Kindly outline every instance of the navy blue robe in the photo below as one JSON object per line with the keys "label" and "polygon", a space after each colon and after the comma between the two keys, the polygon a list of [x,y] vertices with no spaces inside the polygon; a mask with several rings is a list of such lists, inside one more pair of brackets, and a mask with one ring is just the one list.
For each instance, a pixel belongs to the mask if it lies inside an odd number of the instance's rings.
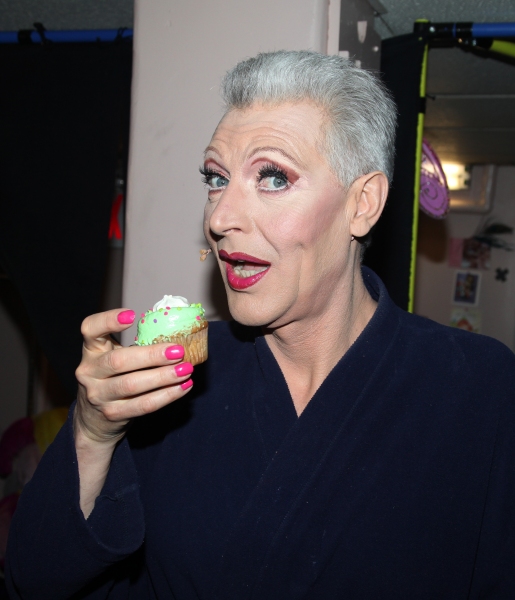
{"label": "navy blue robe", "polygon": [[232,323],[210,323],[210,360],[195,369],[193,392],[157,413],[136,420],[116,450],[105,486],[88,521],[83,518],[79,505],[79,482],[70,420],[45,454],[35,475],[22,494],[9,539],[7,581],[12,599],[114,599],[239,600],[300,599],[403,600],[514,599],[515,589],[515,357],[506,347],[492,339],[441,326],[396,308],[376,275],[364,268],[365,284],[379,305],[369,324],[322,384],[300,417],[296,414],[283,374],[259,331]]}

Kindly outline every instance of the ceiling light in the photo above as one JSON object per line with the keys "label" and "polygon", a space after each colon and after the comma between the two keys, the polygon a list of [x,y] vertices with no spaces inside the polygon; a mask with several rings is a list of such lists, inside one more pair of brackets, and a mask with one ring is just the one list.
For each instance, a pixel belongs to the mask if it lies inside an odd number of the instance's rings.
{"label": "ceiling light", "polygon": [[468,189],[470,182],[470,167],[464,164],[443,162],[442,167],[445,174],[449,190],[453,190]]}

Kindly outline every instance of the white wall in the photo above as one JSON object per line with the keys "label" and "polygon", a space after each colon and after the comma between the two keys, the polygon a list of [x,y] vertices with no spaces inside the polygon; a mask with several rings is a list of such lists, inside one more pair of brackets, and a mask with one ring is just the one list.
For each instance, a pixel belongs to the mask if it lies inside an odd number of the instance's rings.
{"label": "white wall", "polygon": [[[423,216],[420,221],[415,294],[415,313],[428,317],[440,323],[449,325],[452,307],[451,298],[456,268],[448,267],[448,244],[450,238],[471,238],[482,219],[495,217],[495,221],[515,228],[515,166],[498,167],[493,205],[488,215],[451,213],[445,220],[439,221]],[[492,249],[490,270],[479,270],[482,276],[478,307],[482,316],[482,333],[500,340],[513,350],[515,346],[515,253],[499,249]],[[496,268],[509,268],[506,282],[496,281]],[[515,242],[515,235],[498,236],[511,243]]]}
{"label": "white wall", "polygon": [[[202,231],[202,214],[206,195],[197,170],[202,160],[202,154],[221,115],[218,87],[223,74],[238,62],[259,52],[281,49],[310,49],[327,52],[329,0],[262,0],[258,3],[241,0],[135,0],[134,68],[132,94],[131,151],[129,167],[123,304],[141,313],[166,293],[185,296],[192,302],[203,302],[209,317],[224,316],[224,294],[220,290],[212,258],[203,263],[199,262],[199,250],[206,246]],[[132,330],[124,337],[124,343],[130,343],[134,335]]]}

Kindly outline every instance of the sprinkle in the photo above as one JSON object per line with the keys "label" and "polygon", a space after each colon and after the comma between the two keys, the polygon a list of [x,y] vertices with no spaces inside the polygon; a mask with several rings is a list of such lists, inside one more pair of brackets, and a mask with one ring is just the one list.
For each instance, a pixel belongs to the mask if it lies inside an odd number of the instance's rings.
{"label": "sprinkle", "polygon": [[165,313],[164,311],[164,315],[168,315],[168,314],[167,310]]}
{"label": "sprinkle", "polygon": [[137,341],[138,337],[137,339],[137,336],[135,336],[134,341]]}
{"label": "sprinkle", "polygon": [[160,307],[159,312],[162,312],[163,310],[163,308],[161,308]]}
{"label": "sprinkle", "polygon": [[157,323],[157,319],[154,319],[153,322],[156,323]]}
{"label": "sprinkle", "polygon": [[201,317],[200,316],[196,316],[196,319],[200,321],[201,319]]}
{"label": "sprinkle", "polygon": [[169,310],[170,310],[171,307],[167,306],[166,305],[166,309]]}
{"label": "sprinkle", "polygon": [[145,321],[144,319],[141,319],[141,322],[142,324],[146,322]]}
{"label": "sprinkle", "polygon": [[183,309],[181,307],[177,307],[177,310],[180,311]]}
{"label": "sprinkle", "polygon": [[141,313],[141,315],[139,316],[144,317],[145,315],[145,313]]}

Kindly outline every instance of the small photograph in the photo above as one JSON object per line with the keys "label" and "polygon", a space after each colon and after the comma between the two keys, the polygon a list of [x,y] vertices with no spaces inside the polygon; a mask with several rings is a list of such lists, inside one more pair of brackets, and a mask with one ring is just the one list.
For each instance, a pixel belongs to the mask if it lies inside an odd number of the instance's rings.
{"label": "small photograph", "polygon": [[491,249],[490,245],[474,238],[465,239],[463,245],[462,268],[477,269],[490,269]]}
{"label": "small photograph", "polygon": [[477,306],[479,299],[479,293],[481,274],[476,272],[464,271],[456,271],[452,302],[455,304],[459,304],[471,306]]}
{"label": "small photograph", "polygon": [[463,307],[456,307],[452,309],[450,321],[450,325],[470,332],[479,333],[481,332],[481,313],[480,309]]}
{"label": "small photograph", "polygon": [[465,239],[455,238],[451,238],[449,242],[449,266],[466,269],[481,269],[486,270],[490,268],[491,254],[491,248],[489,244],[474,238]]}

